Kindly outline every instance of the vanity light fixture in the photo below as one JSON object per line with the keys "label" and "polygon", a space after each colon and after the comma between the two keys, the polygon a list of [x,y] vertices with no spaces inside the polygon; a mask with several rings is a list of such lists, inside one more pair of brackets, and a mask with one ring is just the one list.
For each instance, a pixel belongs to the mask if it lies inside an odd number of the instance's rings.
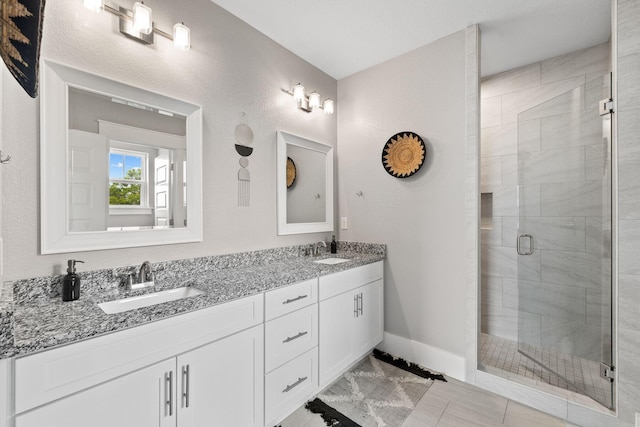
{"label": "vanity light fixture", "polygon": [[103,0],[83,0],[83,5],[88,9],[95,12],[98,12],[103,9]]}
{"label": "vanity light fixture", "polygon": [[133,13],[133,29],[141,33],[146,35],[151,33],[153,29],[152,13],[152,9],[144,4],[143,2],[135,2],[132,9]]}
{"label": "vanity light fixture", "polygon": [[181,50],[188,50],[190,47],[190,31],[189,27],[185,26],[184,23],[176,23],[173,28],[173,42],[175,47]]}
{"label": "vanity light fixture", "polygon": [[294,85],[293,90],[282,89],[283,92],[287,93],[293,97],[297,104],[299,109],[308,113],[309,113],[317,109],[322,109],[327,114],[333,114],[335,105],[332,99],[328,98],[321,102],[321,97],[319,93],[315,91],[308,95],[306,95],[304,86],[300,83]]}
{"label": "vanity light fixture", "polygon": [[172,33],[168,33],[157,28],[153,22],[153,10],[142,2],[135,2],[131,10],[121,7],[113,7],[104,3],[104,0],[82,0],[85,7],[90,10],[97,12],[104,10],[119,17],[120,21],[120,32],[126,36],[141,43],[152,45],[154,42],[154,33],[171,40],[176,48],[185,51],[190,49],[190,29],[182,23],[175,24]]}

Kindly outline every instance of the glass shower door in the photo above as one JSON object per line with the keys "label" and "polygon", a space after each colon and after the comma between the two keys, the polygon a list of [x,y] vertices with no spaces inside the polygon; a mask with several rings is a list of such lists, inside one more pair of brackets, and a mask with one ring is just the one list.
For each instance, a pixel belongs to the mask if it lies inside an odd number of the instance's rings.
{"label": "glass shower door", "polygon": [[505,295],[517,296],[518,314],[518,351],[542,367],[543,376],[556,385],[587,395],[607,407],[612,408],[612,379],[606,377],[608,367],[612,366],[611,195],[611,115],[600,116],[599,101],[610,96],[610,75],[607,74],[529,109],[518,116],[518,212],[515,241],[517,255],[518,277],[511,289],[504,289]]}

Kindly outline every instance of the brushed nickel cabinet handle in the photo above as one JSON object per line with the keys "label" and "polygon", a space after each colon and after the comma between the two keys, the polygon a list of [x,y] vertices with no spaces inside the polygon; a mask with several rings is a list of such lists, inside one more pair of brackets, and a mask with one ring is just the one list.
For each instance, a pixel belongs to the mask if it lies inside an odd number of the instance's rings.
{"label": "brushed nickel cabinet handle", "polygon": [[296,335],[292,337],[289,337],[284,340],[283,339],[283,343],[287,343],[295,340],[309,333],[306,331],[302,332],[301,332]]}
{"label": "brushed nickel cabinet handle", "polygon": [[302,383],[307,380],[308,377],[306,376],[304,377],[299,377],[297,381],[292,384],[287,386],[283,391],[283,393],[286,393],[290,391],[301,384]]}
{"label": "brushed nickel cabinet handle", "polygon": [[287,299],[287,300],[283,302],[283,304],[287,304],[298,301],[300,300],[308,297],[308,295],[302,295],[292,299]]}
{"label": "brushed nickel cabinet handle", "polygon": [[190,388],[190,365],[186,364],[188,365],[183,366],[182,372],[183,378],[182,385],[182,389],[183,407],[189,408]]}
{"label": "brushed nickel cabinet handle", "polygon": [[168,411],[168,416],[173,416],[173,371],[169,371],[168,373],[165,373],[165,417]]}

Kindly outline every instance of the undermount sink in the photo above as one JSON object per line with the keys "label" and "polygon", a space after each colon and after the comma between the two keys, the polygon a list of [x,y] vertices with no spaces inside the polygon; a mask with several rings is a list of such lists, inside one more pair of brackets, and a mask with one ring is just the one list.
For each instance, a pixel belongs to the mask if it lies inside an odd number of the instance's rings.
{"label": "undermount sink", "polygon": [[158,304],[193,297],[203,294],[205,292],[193,287],[187,286],[183,287],[126,298],[107,302],[99,303],[98,306],[107,314],[113,314]]}
{"label": "undermount sink", "polygon": [[321,264],[334,265],[350,261],[349,259],[341,258],[337,258],[333,257],[335,258],[327,258],[316,260],[313,262]]}

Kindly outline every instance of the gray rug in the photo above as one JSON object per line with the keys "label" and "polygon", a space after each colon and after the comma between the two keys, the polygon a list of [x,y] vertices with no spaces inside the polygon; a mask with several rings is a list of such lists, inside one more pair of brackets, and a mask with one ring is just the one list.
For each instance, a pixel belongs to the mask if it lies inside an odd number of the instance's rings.
{"label": "gray rug", "polygon": [[319,399],[363,427],[400,427],[415,407],[417,403],[432,384],[432,379],[424,378],[377,359],[372,354],[358,365],[340,378],[318,395]]}

